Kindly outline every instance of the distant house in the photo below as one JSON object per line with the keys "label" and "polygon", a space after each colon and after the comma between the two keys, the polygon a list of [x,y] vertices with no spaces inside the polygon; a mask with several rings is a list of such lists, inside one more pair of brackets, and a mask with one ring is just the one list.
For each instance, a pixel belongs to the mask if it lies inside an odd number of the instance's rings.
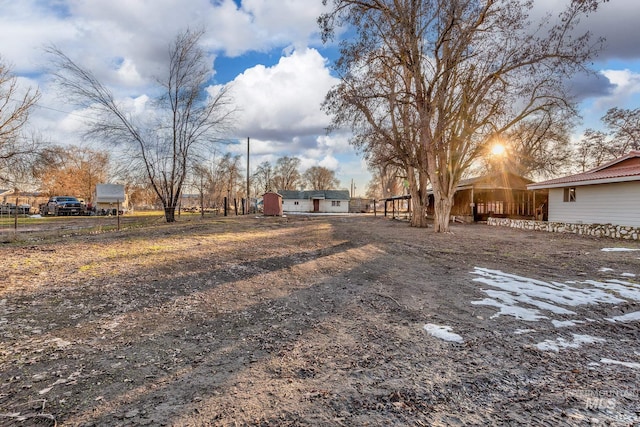
{"label": "distant house", "polygon": [[281,190],[277,192],[282,196],[282,207],[284,212],[299,212],[348,213],[350,196],[348,190],[321,190],[299,191]]}
{"label": "distant house", "polygon": [[640,151],[631,151],[629,154],[586,172],[528,185],[527,188],[531,190],[548,189],[549,194],[548,218],[549,222],[596,224],[608,224],[640,227]]}

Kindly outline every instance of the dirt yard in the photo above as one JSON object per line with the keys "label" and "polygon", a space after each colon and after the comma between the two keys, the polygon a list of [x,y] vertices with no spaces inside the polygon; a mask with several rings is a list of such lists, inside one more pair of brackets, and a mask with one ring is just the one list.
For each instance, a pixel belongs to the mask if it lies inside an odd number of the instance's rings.
{"label": "dirt yard", "polygon": [[7,243],[0,246],[0,425],[31,426],[286,426],[615,425],[640,425],[640,305],[640,251],[601,251],[605,248],[640,249],[640,243],[497,228],[484,225],[453,225],[451,234],[434,234],[431,229],[412,229],[404,222],[369,216],[261,218],[250,216],[186,221],[107,233]]}

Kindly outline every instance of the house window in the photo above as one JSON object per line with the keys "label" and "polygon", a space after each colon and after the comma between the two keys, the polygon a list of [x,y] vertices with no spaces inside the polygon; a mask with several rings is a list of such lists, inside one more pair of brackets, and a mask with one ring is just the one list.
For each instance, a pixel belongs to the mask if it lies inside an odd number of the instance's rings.
{"label": "house window", "polygon": [[298,201],[294,201],[294,205],[299,205],[299,202]]}
{"label": "house window", "polygon": [[564,188],[564,192],[563,201],[566,202],[575,202],[576,200],[576,188],[574,187],[566,187],[568,188]]}
{"label": "house window", "polygon": [[332,201],[332,206],[340,206],[340,201]]}

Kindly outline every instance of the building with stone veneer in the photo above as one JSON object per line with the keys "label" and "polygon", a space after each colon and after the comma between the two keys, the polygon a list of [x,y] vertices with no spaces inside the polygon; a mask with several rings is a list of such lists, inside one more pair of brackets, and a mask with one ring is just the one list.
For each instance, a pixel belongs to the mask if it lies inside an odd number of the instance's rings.
{"label": "building with stone veneer", "polygon": [[548,189],[548,221],[554,223],[577,224],[609,224],[617,226],[640,227],[640,151],[632,151],[626,155],[583,173],[527,185],[528,190],[537,190]]}

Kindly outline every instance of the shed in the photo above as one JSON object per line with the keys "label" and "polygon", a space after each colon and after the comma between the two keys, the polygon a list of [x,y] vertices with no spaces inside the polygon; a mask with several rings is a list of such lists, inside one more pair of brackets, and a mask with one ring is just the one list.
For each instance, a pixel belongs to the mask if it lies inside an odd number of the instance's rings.
{"label": "shed", "polygon": [[263,195],[263,214],[266,216],[283,216],[282,197],[279,193],[273,192],[268,192]]}
{"label": "shed", "polygon": [[552,222],[586,224],[609,224],[625,226],[640,227],[640,163],[640,151],[631,151],[630,153],[586,172],[528,185],[529,190],[549,189],[548,221]]}

